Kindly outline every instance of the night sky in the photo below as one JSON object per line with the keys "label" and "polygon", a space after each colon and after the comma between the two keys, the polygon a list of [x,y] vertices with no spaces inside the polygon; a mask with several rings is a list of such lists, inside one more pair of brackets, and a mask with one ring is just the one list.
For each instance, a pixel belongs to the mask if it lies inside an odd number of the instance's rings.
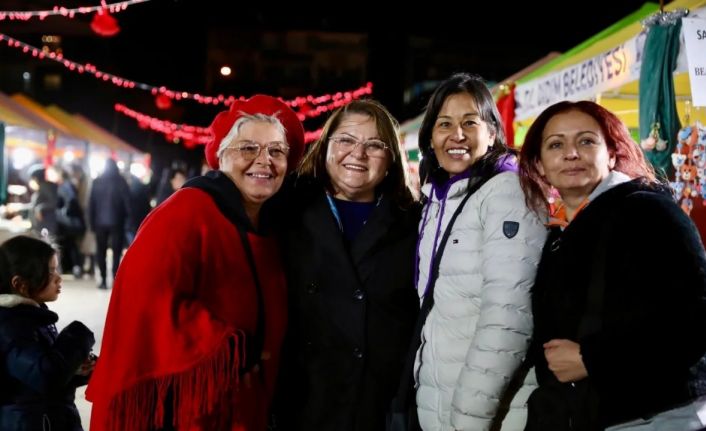
{"label": "night sky", "polygon": [[[375,84],[374,96],[388,106],[401,122],[419,113],[426,97],[403,103],[402,91],[425,80],[437,81],[456,71],[476,72],[491,82],[502,80],[552,51],[566,51],[639,8],[642,1],[526,2],[531,4],[515,5],[506,0],[467,1],[456,4],[443,1],[423,2],[421,7],[398,6],[393,14],[380,9],[382,2],[331,1],[327,3],[290,2],[283,4],[261,1],[153,0],[147,3],[135,5],[116,15],[122,30],[115,38],[100,38],[89,30],[90,15],[73,19],[51,18],[44,21],[20,22],[0,21],[0,31],[35,46],[41,46],[41,34],[62,34],[64,57],[80,62],[89,62],[101,69],[132,80],[181,91],[204,92],[207,37],[210,29],[232,29],[245,33],[303,30],[368,34],[367,79]],[[115,114],[112,108],[116,101],[170,120],[206,126],[219,109],[183,100],[168,112],[156,110],[150,93],[118,88],[85,75],[78,75],[48,61],[40,62],[7,47],[3,44],[0,48],[0,91],[8,93],[23,91],[43,103],[56,103],[72,112],[80,112],[141,149],[156,153],[156,157],[198,159],[200,151],[189,153],[166,142],[161,136],[138,129],[133,121]],[[416,76],[405,69],[407,50],[398,48],[409,43],[410,37],[433,42],[433,50],[462,59],[458,65],[438,67],[432,64],[420,69],[431,76]],[[49,69],[62,72],[63,84],[61,91],[45,91],[38,85],[23,85],[19,76],[24,68],[38,72]],[[68,7],[98,4],[97,0],[65,1],[21,0],[0,0],[0,10],[27,10],[48,9],[56,5]],[[268,87],[255,85],[242,89],[245,96],[265,91]],[[310,88],[308,94],[321,94],[349,88]],[[426,60],[418,52],[414,61],[417,66]],[[318,124],[304,124],[309,129],[318,128]]]}

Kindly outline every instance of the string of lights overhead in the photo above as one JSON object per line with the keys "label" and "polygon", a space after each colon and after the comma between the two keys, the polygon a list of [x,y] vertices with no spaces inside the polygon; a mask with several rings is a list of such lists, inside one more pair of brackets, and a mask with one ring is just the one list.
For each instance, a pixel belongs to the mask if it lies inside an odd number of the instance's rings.
{"label": "string of lights overhead", "polygon": [[[168,101],[175,100],[193,100],[202,104],[230,106],[235,100],[246,100],[245,96],[209,96],[183,91],[178,91],[170,89],[165,86],[156,86],[127,79],[98,69],[90,63],[81,63],[65,58],[62,53],[48,52],[11,37],[0,32],[0,43],[4,41],[8,47],[15,48],[25,54],[41,59],[47,59],[60,63],[69,70],[81,74],[87,73],[102,81],[109,82],[116,86],[131,89],[138,89],[149,92],[157,98],[156,102],[158,106],[165,104],[165,97]],[[372,94],[373,84],[369,82],[357,89],[316,96],[312,95],[300,96],[284,102],[295,110],[301,121],[321,115],[356,99]]]}
{"label": "string of lights overhead", "polygon": [[0,11],[0,21],[5,20],[27,21],[33,19],[37,19],[42,20],[50,16],[61,16],[72,19],[77,15],[88,14],[107,10],[110,13],[118,13],[123,11],[132,5],[147,2],[151,0],[127,0],[109,4],[104,2],[100,5],[96,6],[85,6],[74,8],[68,8],[61,6],[55,6],[49,10],[23,11]]}
{"label": "string of lights overhead", "polygon": [[[129,108],[121,104],[114,104],[115,111],[137,121],[139,127],[163,134],[168,141],[176,143],[183,142],[187,148],[192,148],[198,145],[204,145],[210,141],[211,137],[209,128],[180,123],[176,123],[147,115]],[[314,131],[305,132],[305,140],[307,143],[316,140],[320,135],[323,129],[319,129]]]}

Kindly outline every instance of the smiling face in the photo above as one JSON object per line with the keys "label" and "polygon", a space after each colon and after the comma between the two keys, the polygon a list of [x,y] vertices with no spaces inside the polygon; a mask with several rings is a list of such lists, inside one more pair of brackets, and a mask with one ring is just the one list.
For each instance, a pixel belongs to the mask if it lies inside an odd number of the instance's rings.
{"label": "smiling face", "polygon": [[[384,179],[388,168],[391,162],[391,154],[389,148],[382,151],[375,150],[380,139],[375,120],[370,116],[358,113],[345,114],[338,127],[332,133],[328,144],[326,160],[326,168],[334,190],[334,197],[344,200],[360,202],[372,202],[375,197],[375,189]],[[369,144],[366,152],[365,143]],[[350,145],[354,140],[356,144]]]}
{"label": "smiling face", "polygon": [[571,196],[586,199],[599,183],[608,175],[615,165],[615,157],[609,152],[604,135],[597,121],[591,116],[580,111],[573,110],[555,115],[547,123],[542,134],[542,140],[540,156],[537,166],[539,172],[549,184],[556,188],[564,198]]}
{"label": "smiling face", "polygon": [[450,95],[444,102],[434,124],[432,132],[432,147],[440,166],[452,176],[466,171],[472,164],[486,153],[495,140],[495,133],[489,125],[481,119],[479,110],[473,97],[466,92]]}
{"label": "smiling face", "polygon": [[248,214],[257,214],[263,203],[280,189],[287,169],[287,157],[272,157],[266,149],[261,149],[259,155],[254,159],[248,160],[237,147],[246,143],[254,143],[261,145],[285,142],[285,136],[275,124],[263,121],[251,120],[241,126],[238,135],[232,144],[223,151],[219,161],[220,170],[233,180],[242,195],[244,205]]}
{"label": "smiling face", "polygon": [[41,290],[34,294],[31,298],[37,302],[42,303],[51,302],[57,300],[61,290],[61,283],[62,279],[58,272],[58,259],[56,254],[50,259],[49,266],[49,276],[47,285]]}

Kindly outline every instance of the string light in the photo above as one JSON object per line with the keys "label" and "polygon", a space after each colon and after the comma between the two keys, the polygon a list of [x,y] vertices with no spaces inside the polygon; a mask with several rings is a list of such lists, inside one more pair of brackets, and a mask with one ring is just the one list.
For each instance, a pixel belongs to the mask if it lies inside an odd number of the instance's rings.
{"label": "string light", "polygon": [[[192,147],[197,144],[200,145],[205,145],[212,139],[209,128],[180,123],[175,123],[147,115],[131,109],[121,104],[115,104],[114,107],[116,111],[124,115],[137,121],[139,127],[161,133],[168,140],[173,142],[177,139],[184,142],[187,147]],[[305,132],[305,141],[308,143],[319,138],[323,129],[318,129],[314,131]]]}
{"label": "string light", "polygon": [[[40,59],[48,59],[60,63],[69,70],[80,74],[87,73],[92,75],[97,79],[108,82],[120,87],[148,91],[155,96],[161,95],[173,100],[179,100],[190,99],[202,104],[228,106],[237,100],[244,101],[245,97],[226,96],[222,95],[214,96],[207,96],[196,93],[172,90],[164,86],[159,87],[127,79],[98,69],[90,63],[83,64],[64,58],[61,53],[47,52],[13,38],[0,32],[0,42],[5,41],[8,47],[17,49],[24,53]],[[317,96],[310,95],[297,97],[284,103],[296,110],[301,121],[307,118],[313,118],[330,111],[355,99],[372,94],[373,84],[369,82],[354,90]]]}
{"label": "string light", "polygon": [[50,10],[28,11],[0,11],[0,21],[5,20],[10,20],[27,21],[34,18],[42,20],[49,16],[54,16],[59,15],[64,17],[73,18],[77,14],[89,14],[107,9],[111,13],[116,13],[124,11],[129,6],[150,1],[151,0],[128,0],[115,3],[96,6],[86,6],[75,8],[66,8],[62,6],[55,6]]}

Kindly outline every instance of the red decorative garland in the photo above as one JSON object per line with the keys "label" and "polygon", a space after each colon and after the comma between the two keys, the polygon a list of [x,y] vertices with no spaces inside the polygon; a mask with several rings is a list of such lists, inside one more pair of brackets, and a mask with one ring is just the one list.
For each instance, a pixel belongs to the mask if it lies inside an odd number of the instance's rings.
{"label": "red decorative garland", "polygon": [[[227,96],[222,95],[214,96],[206,96],[196,93],[171,90],[164,86],[159,87],[134,81],[109,73],[100,70],[90,63],[83,64],[64,58],[62,54],[51,52],[47,53],[38,48],[15,39],[0,32],[0,42],[5,41],[8,46],[20,50],[24,53],[40,59],[49,59],[61,63],[68,69],[82,74],[87,73],[92,75],[96,78],[113,84],[117,86],[131,89],[136,88],[151,92],[154,96],[163,95],[172,100],[190,99],[202,104],[218,105],[222,104],[228,107],[234,100],[245,100],[245,97]],[[357,89],[318,96],[309,95],[300,97],[284,102],[298,112],[300,120],[316,117],[326,112],[330,111],[351,101],[372,93],[373,84],[369,82]]]}
{"label": "red decorative garland", "polygon": [[55,6],[50,10],[26,11],[0,11],[0,21],[5,20],[10,20],[27,21],[34,18],[42,20],[49,16],[55,16],[59,15],[68,18],[73,19],[76,14],[88,14],[101,11],[107,8],[108,12],[112,14],[121,12],[131,5],[147,2],[151,0],[128,0],[115,3],[98,6],[86,6],[75,8],[66,8],[62,6]]}
{"label": "red decorative garland", "polygon": [[[124,115],[137,121],[139,127],[161,133],[170,141],[177,139],[181,140],[187,148],[193,148],[197,145],[204,145],[210,141],[211,137],[209,128],[179,123],[175,123],[165,120],[158,119],[131,109],[121,104],[115,104],[114,107],[116,111]],[[305,132],[305,142],[309,143],[315,140],[320,136],[322,129],[318,129],[310,132]]]}

